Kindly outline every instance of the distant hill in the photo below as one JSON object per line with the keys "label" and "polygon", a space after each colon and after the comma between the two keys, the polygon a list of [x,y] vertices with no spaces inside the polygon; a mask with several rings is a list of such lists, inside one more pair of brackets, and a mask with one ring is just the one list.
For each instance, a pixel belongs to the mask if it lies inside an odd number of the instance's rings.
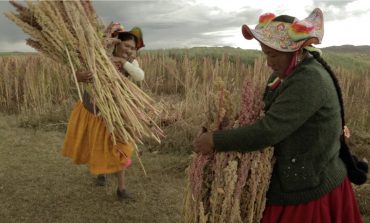
{"label": "distant hill", "polygon": [[357,46],[351,45],[344,45],[340,46],[334,46],[323,48],[322,48],[323,50],[328,52],[343,53],[349,53],[362,54],[370,56],[370,46],[366,45]]}
{"label": "distant hill", "polygon": [[256,58],[262,56],[261,51],[257,50],[247,50],[239,48],[235,48],[226,46],[224,47],[204,47],[182,48],[173,49],[155,50],[145,50],[140,53],[145,54],[147,53],[152,54],[163,54],[172,57],[176,58],[180,58],[186,56],[191,59],[201,59],[205,57],[211,58],[216,60],[221,60],[226,57],[229,61],[233,61],[240,60],[240,62],[247,64],[253,64]]}
{"label": "distant hill", "polygon": [[[192,58],[200,59],[206,57],[220,60],[226,55],[230,61],[234,61],[238,59],[245,64],[253,64],[255,59],[263,55],[260,50],[248,50],[230,47],[195,47],[193,48],[186,49],[182,48],[178,49],[154,50],[143,51],[142,54],[148,53],[152,54],[157,53],[166,55],[177,58],[185,56]],[[340,67],[351,72],[359,73],[368,72],[370,69],[370,46],[357,46],[345,45],[343,46],[334,46],[325,48],[321,48],[324,58],[333,68]]]}
{"label": "distant hill", "polygon": [[349,71],[360,72],[368,72],[370,69],[370,46],[366,45],[359,46],[348,45],[344,45],[340,46],[333,46],[320,49],[323,51],[323,56],[331,66],[340,66],[344,68]]}
{"label": "distant hill", "polygon": [[0,56],[6,56],[13,55],[11,56],[20,55],[30,55],[35,54],[35,55],[38,53],[34,52],[0,52]]}
{"label": "distant hill", "polygon": [[[156,54],[168,56],[178,59],[187,56],[188,58],[201,60],[205,57],[219,60],[226,59],[232,61],[239,61],[246,64],[253,64],[256,58],[263,56],[262,52],[259,50],[247,50],[239,48],[227,47],[195,47],[191,48],[168,49],[148,50],[144,50],[139,53],[142,54]],[[370,72],[370,46],[365,45],[363,46],[344,45],[340,46],[333,46],[324,48],[320,48],[323,52],[324,59],[333,67],[341,67],[349,71],[357,73]],[[37,54],[35,53],[30,53],[15,52],[11,53],[0,53],[0,56],[9,55],[22,55]]]}

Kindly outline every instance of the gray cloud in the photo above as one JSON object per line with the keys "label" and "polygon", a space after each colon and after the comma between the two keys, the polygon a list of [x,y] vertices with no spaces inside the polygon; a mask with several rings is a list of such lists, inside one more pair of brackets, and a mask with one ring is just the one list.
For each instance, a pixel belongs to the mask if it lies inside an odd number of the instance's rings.
{"label": "gray cloud", "polygon": [[359,0],[314,0],[314,4],[315,6],[326,10],[324,11],[325,21],[341,20],[351,16],[360,16],[360,15],[368,13],[368,10],[366,9],[352,11],[348,11],[346,7],[351,3],[358,1]]}
{"label": "gray cloud", "polygon": [[15,25],[5,17],[4,13],[13,10],[13,7],[6,1],[0,1],[0,51],[8,51],[12,49],[14,49],[14,51],[31,51],[32,49],[26,46],[24,41],[27,37],[20,28]]}
{"label": "gray cloud", "polygon": [[[230,45],[234,44],[225,42],[224,37],[229,37],[223,31],[234,29],[239,29],[241,25],[245,23],[250,24],[256,23],[259,15],[263,12],[263,9],[257,9],[249,7],[244,7],[235,12],[226,12],[219,8],[209,6],[202,4],[196,4],[195,0],[179,0],[175,1],[163,0],[158,0],[154,1],[94,1],[93,3],[98,14],[106,25],[111,21],[116,21],[121,22],[128,30],[134,26],[140,26],[143,30],[146,49],[167,48],[177,48],[199,46],[219,46]],[[7,11],[13,10],[9,3],[0,0],[0,51],[7,51],[14,46],[14,50],[24,50],[28,51],[33,49],[25,47],[24,40],[28,37],[22,31],[5,17],[3,13]],[[314,0],[314,6],[322,8],[325,14],[325,20],[327,21],[340,19],[356,13],[357,15],[365,12],[346,12],[346,6],[354,0],[340,1],[342,0],[332,1]],[[306,9],[307,14],[311,12],[312,6]],[[213,34],[204,35],[211,32]]]}
{"label": "gray cloud", "polygon": [[226,13],[215,7],[208,7],[204,5],[194,5],[192,1],[144,1],[138,2],[127,1],[123,2],[113,2],[105,6],[106,2],[94,2],[97,11],[105,23],[112,21],[121,21],[128,28],[137,25],[143,29],[146,44],[148,48],[158,48],[189,47],[202,45],[215,46],[224,44],[217,35],[213,36],[208,36],[205,38],[204,33],[214,32],[241,26],[244,22],[256,17],[260,10],[245,8],[241,11],[237,13]]}
{"label": "gray cloud", "polygon": [[330,6],[341,7],[345,7],[348,3],[356,1],[357,0],[313,0],[314,4],[318,4],[317,3],[321,4],[325,6]]}
{"label": "gray cloud", "polygon": [[[240,27],[244,22],[255,20],[262,11],[246,7],[237,12],[231,12],[227,13],[216,7],[210,7],[203,5],[195,5],[195,1],[183,0],[178,1],[97,1],[93,2],[95,9],[102,20],[106,25],[111,21],[116,21],[120,22],[128,29],[134,26],[139,26],[142,28],[147,49],[184,47],[203,46],[218,46],[227,44],[220,39],[221,35],[203,35],[207,33],[221,31],[233,28]],[[0,36],[0,51],[5,51],[1,49],[10,49],[9,44],[16,42],[22,41],[28,37],[17,27],[1,14],[0,20],[1,33]],[[0,2],[0,14],[14,9],[7,2]],[[26,48],[27,52],[32,48]],[[22,44],[18,43],[18,46]]]}

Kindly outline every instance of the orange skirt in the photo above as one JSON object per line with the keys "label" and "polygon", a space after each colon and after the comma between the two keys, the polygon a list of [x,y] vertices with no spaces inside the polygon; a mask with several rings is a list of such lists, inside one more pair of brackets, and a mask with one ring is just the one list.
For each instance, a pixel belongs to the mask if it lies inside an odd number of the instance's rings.
{"label": "orange skirt", "polygon": [[88,111],[84,106],[82,102],[78,102],[75,106],[70,117],[64,142],[64,146],[62,152],[64,156],[72,158],[75,164],[88,164],[91,174],[103,174],[114,173],[124,169],[130,165],[133,151],[133,146],[130,144],[124,144],[118,143],[114,146],[112,141],[111,136],[105,125],[103,118],[96,116]]}

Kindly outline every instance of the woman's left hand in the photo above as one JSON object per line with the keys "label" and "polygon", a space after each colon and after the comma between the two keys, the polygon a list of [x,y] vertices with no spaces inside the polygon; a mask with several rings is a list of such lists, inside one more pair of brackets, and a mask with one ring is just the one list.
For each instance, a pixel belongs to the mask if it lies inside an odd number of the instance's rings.
{"label": "woman's left hand", "polygon": [[103,38],[103,45],[105,49],[109,49],[111,47],[120,43],[121,43],[121,40],[120,40],[116,38],[115,38],[105,37],[107,38]]}
{"label": "woman's left hand", "polygon": [[104,32],[103,45],[105,49],[107,49],[115,45],[120,43],[122,41],[116,38],[112,37],[113,33],[114,33],[121,29],[121,28],[120,24],[111,22],[106,28]]}
{"label": "woman's left hand", "polygon": [[195,140],[193,144],[194,146],[193,151],[197,153],[206,154],[208,154],[214,152],[213,133],[211,132],[204,132]]}
{"label": "woman's left hand", "polygon": [[120,24],[116,22],[111,22],[106,28],[104,31],[104,37],[106,38],[108,38],[106,37],[111,38],[114,33],[121,30],[122,31],[123,31]]}

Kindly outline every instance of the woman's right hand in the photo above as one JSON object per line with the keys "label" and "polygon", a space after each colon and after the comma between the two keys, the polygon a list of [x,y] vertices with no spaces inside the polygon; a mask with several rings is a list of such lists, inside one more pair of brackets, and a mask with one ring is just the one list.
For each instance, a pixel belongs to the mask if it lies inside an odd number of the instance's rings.
{"label": "woman's right hand", "polygon": [[193,151],[197,153],[204,154],[209,154],[215,152],[213,138],[213,133],[211,132],[206,132],[202,131],[204,132],[200,134],[197,139],[194,140],[193,145],[194,146]]}
{"label": "woman's right hand", "polygon": [[89,83],[87,82],[92,82],[93,78],[93,74],[89,71],[83,70],[77,70],[76,73],[77,81],[80,82],[84,82]]}
{"label": "woman's right hand", "polygon": [[116,57],[112,56],[114,57],[110,57],[111,61],[120,72],[124,72],[124,68],[123,70],[124,64],[125,64],[127,60],[121,57]]}

